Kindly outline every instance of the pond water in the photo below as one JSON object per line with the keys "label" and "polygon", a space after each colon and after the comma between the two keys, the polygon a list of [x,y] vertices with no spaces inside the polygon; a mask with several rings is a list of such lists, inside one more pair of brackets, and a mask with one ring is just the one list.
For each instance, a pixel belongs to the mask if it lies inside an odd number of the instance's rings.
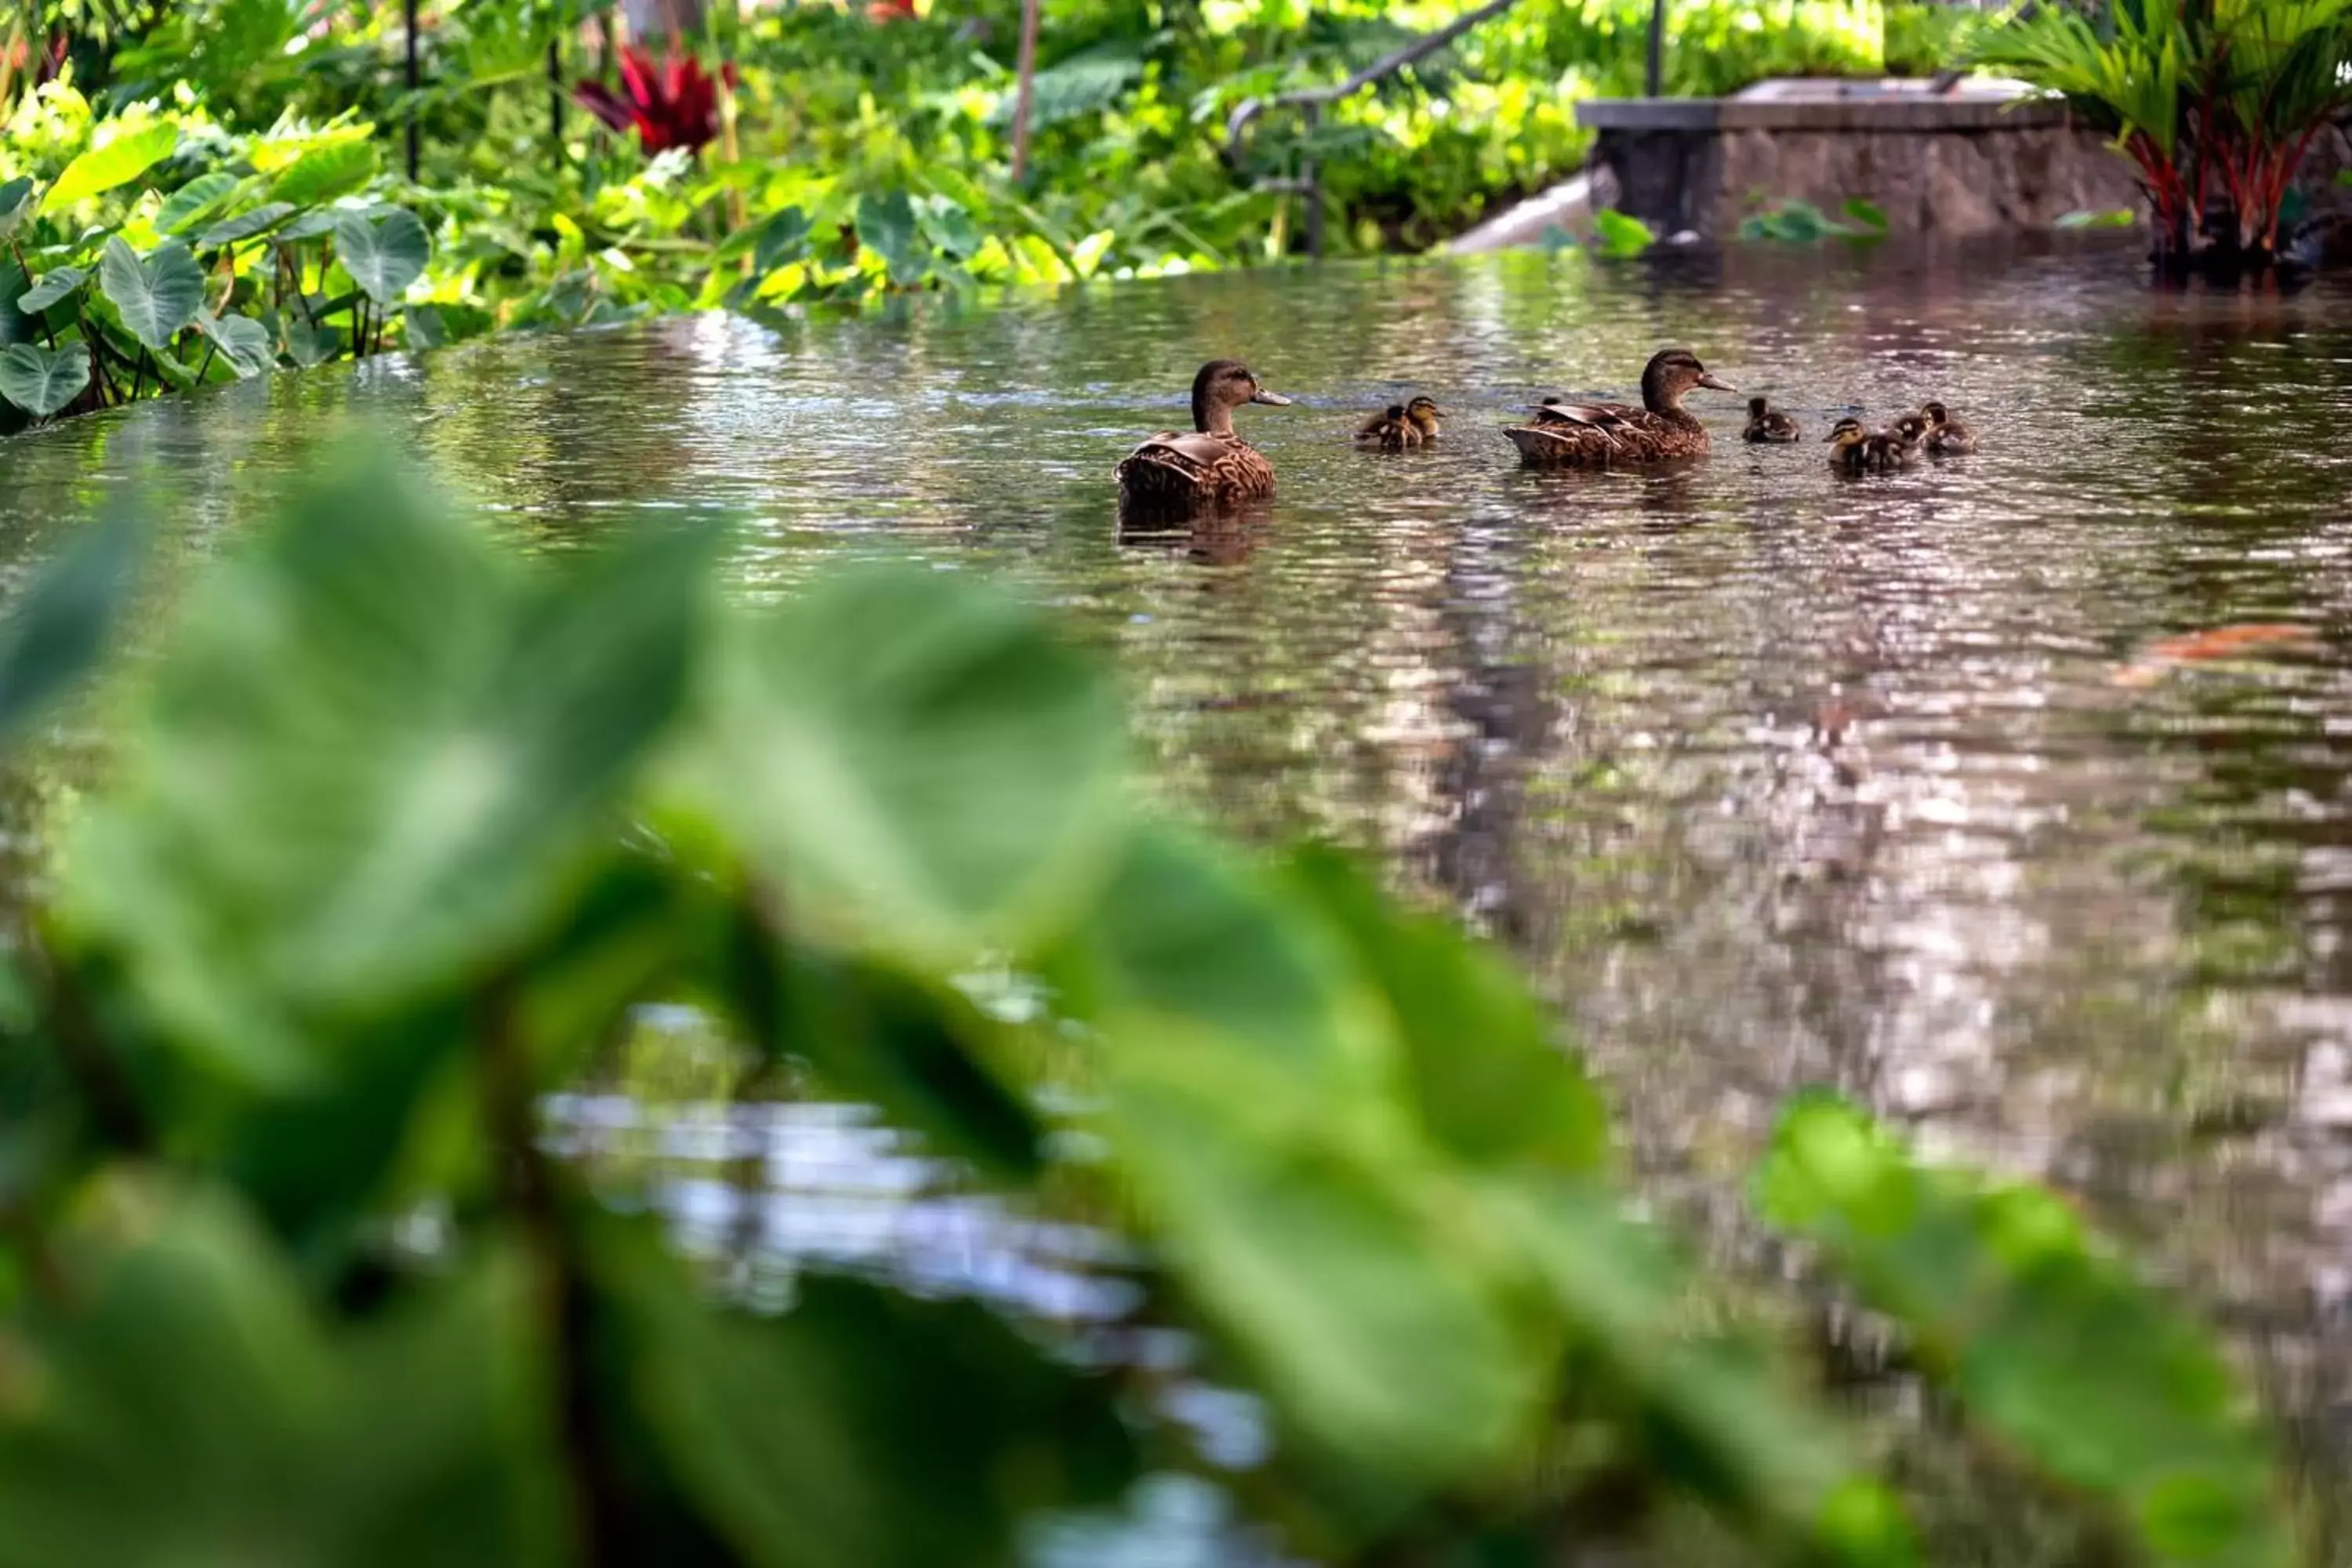
{"label": "pond water", "polygon": [[[982,306],[934,299],[858,319],[760,323],[715,317],[477,347],[238,387],[0,444],[11,548],[28,558],[137,476],[164,474],[194,546],[253,514],[358,411],[536,547],[564,550],[655,509],[716,509],[746,518],[742,583],[768,591],[847,553],[908,554],[1000,575],[1066,610],[1124,668],[1149,777],[1178,806],[1258,840],[1317,832],[1376,850],[1404,889],[1450,903],[1517,950],[1590,1043],[1654,1188],[1722,1225],[1776,1101],[1798,1085],[1835,1084],[1948,1148],[2056,1180],[2190,1288],[2263,1359],[2283,1405],[2326,1426],[2351,1393],[2352,994],[2352,290],[2155,292],[2127,247],[2092,243],[2031,252],[1742,248],[1624,264],[1536,255],[1175,279]],[[1797,413],[1815,435],[1853,404],[1877,418],[1939,395],[1983,432],[1980,456],[1859,482],[1832,477],[1820,447],[1743,447],[1740,399],[1694,393],[1717,444],[1706,463],[1646,477],[1525,472],[1496,426],[1544,393],[1630,395],[1644,358],[1668,342]],[[1211,354],[1239,355],[1299,405],[1240,416],[1282,477],[1269,507],[1176,539],[1121,542],[1109,468],[1140,434],[1181,422],[1191,373]],[[1423,389],[1457,414],[1433,449],[1381,457],[1346,442],[1355,416]],[[2298,633],[2189,644],[2164,640],[2250,623]]]}

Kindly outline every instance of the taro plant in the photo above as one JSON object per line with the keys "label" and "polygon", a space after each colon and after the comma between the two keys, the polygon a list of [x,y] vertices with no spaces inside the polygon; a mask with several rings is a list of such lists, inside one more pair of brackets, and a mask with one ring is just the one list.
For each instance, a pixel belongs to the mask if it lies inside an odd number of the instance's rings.
{"label": "taro plant", "polygon": [[2057,4],[2035,5],[1981,37],[1973,58],[2061,94],[2134,162],[2152,212],[2158,258],[2179,265],[2201,255],[2230,265],[2266,262],[2280,252],[2280,224],[2293,177],[2312,141],[2352,104],[2352,0],[2111,0],[2094,16]]}
{"label": "taro plant", "polygon": [[429,236],[413,211],[355,196],[376,172],[372,126],[291,127],[218,151],[217,137],[184,138],[182,123],[169,116],[110,121],[47,179],[20,172],[0,188],[0,399],[33,420],[121,404],[150,395],[381,351],[396,314],[408,340],[437,341],[436,323],[403,302],[429,261]]}
{"label": "taro plant", "polygon": [[[1039,1516],[1102,1507],[1146,1468],[1213,1476],[1286,1552],[1332,1563],[1559,1561],[1703,1506],[1749,1562],[1911,1563],[1916,1549],[1856,1426],[1619,1197],[1601,1100],[1538,1001],[1502,960],[1322,848],[1257,861],[1137,810],[1112,681],[1033,615],[954,574],[868,567],[754,611],[719,590],[724,536],[704,524],[646,531],[562,568],[532,570],[379,467],[345,453],[343,470],[214,566],[118,682],[110,776],[44,828],[61,848],[0,962],[0,1565],[275,1561],[317,1564],[698,1563],[783,1568],[1013,1563]],[[1904,1328],[1968,1419],[2109,1514],[2118,1560],[2284,1563],[2263,1446],[2212,1347],[2035,1192],[1926,1170],[1857,1115],[1803,1105],[1760,1180],[1765,1206]],[[1026,1215],[1124,1230],[1135,1297],[1108,1333],[1003,1316],[971,1300],[786,1262],[753,1225],[692,1250],[667,1244],[641,1186],[550,1138],[544,1097],[599,1076],[654,1009],[708,1020],[735,1097],[860,1100]],[[19,739],[100,656],[135,584],[140,528],[120,519],[78,538],[0,622],[0,739]],[[1168,1415],[1207,1379],[1250,1394],[1272,1441],[1258,1458],[1220,1458]]]}

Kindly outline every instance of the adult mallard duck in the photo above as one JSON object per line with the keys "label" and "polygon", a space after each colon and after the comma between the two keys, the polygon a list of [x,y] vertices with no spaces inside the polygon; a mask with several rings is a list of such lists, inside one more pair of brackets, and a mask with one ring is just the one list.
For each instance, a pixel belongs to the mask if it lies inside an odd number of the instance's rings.
{"label": "adult mallard duck", "polygon": [[1933,456],[1959,456],[1976,452],[1978,444],[1976,435],[1968,426],[1953,418],[1942,402],[1931,400],[1922,405],[1919,415],[1926,426],[1925,448]]}
{"label": "adult mallard duck", "polygon": [[1226,504],[1272,494],[1276,485],[1271,462],[1234,433],[1232,411],[1248,403],[1288,406],[1293,400],[1264,388],[1245,364],[1234,360],[1213,360],[1201,366],[1192,388],[1192,433],[1163,431],[1150,437],[1119,463],[1115,470],[1123,506],[1170,509]]}
{"label": "adult mallard duck", "polygon": [[1642,377],[1643,406],[1571,402],[1553,397],[1531,409],[1534,420],[1504,430],[1529,464],[1607,468],[1706,456],[1710,447],[1706,427],[1680,406],[1684,395],[1696,386],[1736,393],[1736,389],[1711,374],[1686,349],[1666,349],[1651,358]]}
{"label": "adult mallard duck", "polygon": [[1829,462],[1833,470],[1848,475],[1893,472],[1909,465],[1915,458],[1899,435],[1889,431],[1873,431],[1855,417],[1840,418],[1824,440],[1832,446]]}
{"label": "adult mallard duck", "polygon": [[1354,433],[1354,439],[1360,444],[1391,451],[1435,440],[1441,430],[1440,419],[1447,414],[1426,395],[1417,395],[1408,403],[1393,405],[1368,417]]}
{"label": "adult mallard duck", "polygon": [[1754,396],[1748,402],[1749,417],[1743,432],[1743,439],[1749,443],[1766,444],[1792,443],[1801,439],[1801,430],[1795,419],[1784,412],[1771,408],[1766,396]]}

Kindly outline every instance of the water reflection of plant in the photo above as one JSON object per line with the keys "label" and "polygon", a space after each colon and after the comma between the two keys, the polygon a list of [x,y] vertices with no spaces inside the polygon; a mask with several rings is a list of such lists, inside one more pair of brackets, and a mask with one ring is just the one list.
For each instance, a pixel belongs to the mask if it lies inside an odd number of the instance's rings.
{"label": "water reflection of plant", "polygon": [[[0,968],[0,1075],[13,1124],[0,1205],[0,1324],[18,1398],[0,1402],[0,1557],[39,1564],[238,1552],[258,1531],[303,1562],[913,1563],[1011,1562],[1024,1519],[1112,1497],[1139,1468],[1204,1464],[1133,1403],[1132,1366],[1077,1370],[1043,1326],[824,1275],[698,1274],[631,1213],[643,1197],[550,1157],[536,1110],[660,1003],[690,1004],[751,1060],[875,1107],[992,1186],[1035,1203],[1073,1184],[1152,1247],[1160,1299],[1273,1414],[1277,1455],[1233,1486],[1297,1549],[1339,1563],[1528,1557],[1702,1503],[1754,1556],[1876,1563],[1912,1561],[1907,1526],[1841,1414],[1798,1393],[1752,1328],[1697,1311],[1699,1277],[1616,1195],[1600,1100],[1515,975],[1443,921],[1399,913],[1353,866],[1317,849],[1256,864],[1130,809],[1111,684],[1025,613],[941,573],[854,574],[757,615],[721,603],[709,527],[640,534],[562,573],[536,575],[363,464],[261,532],[212,575],[125,693],[116,779],[65,826],[61,883]],[[2076,1491],[2149,1561],[2285,1562],[2264,1453],[2221,1361],[2041,1191],[1924,1167],[1853,1110],[1811,1101],[1790,1110],[1757,1187],[1767,1217],[1818,1247],[1985,1435]],[[0,625],[0,731],[17,734],[92,664],[136,559],[136,529],[120,521],[84,534]],[[1048,1132],[1081,1133],[1091,1163],[1047,1169]],[[976,952],[1019,984],[973,982]]]}

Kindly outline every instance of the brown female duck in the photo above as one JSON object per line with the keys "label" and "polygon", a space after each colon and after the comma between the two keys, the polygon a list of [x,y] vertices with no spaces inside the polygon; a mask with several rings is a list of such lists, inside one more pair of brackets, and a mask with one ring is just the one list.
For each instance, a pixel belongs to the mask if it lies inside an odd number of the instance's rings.
{"label": "brown female duck", "polygon": [[1370,416],[1356,429],[1353,438],[1360,444],[1391,451],[1435,440],[1441,430],[1440,419],[1448,416],[1427,395],[1417,395],[1407,404],[1391,405],[1385,410]]}
{"label": "brown female duck", "polygon": [[1771,408],[1767,398],[1755,395],[1748,402],[1749,417],[1743,432],[1743,439],[1749,443],[1792,443],[1801,439],[1801,431],[1796,420],[1785,412]]}
{"label": "brown female duck", "polygon": [[1505,427],[1505,432],[1529,464],[1604,468],[1706,456],[1710,445],[1706,427],[1680,405],[1690,389],[1702,386],[1729,392],[1737,390],[1706,371],[1698,360],[1687,350],[1667,349],[1652,357],[1642,378],[1643,407],[1616,404],[1573,403],[1553,397],[1529,411],[1536,416],[1530,423]]}
{"label": "brown female duck", "polygon": [[1234,360],[1213,360],[1200,367],[1192,392],[1193,432],[1161,431],[1146,439],[1118,465],[1116,473],[1123,506],[1183,509],[1206,505],[1222,505],[1273,494],[1276,476],[1269,461],[1234,432],[1233,409],[1250,403],[1287,406],[1293,400],[1264,388],[1245,364]]}
{"label": "brown female duck", "polygon": [[1943,402],[1931,400],[1922,405],[1919,415],[1926,426],[1925,447],[1931,456],[1956,456],[1971,454],[1977,450],[1977,437],[1970,427],[1952,417]]}

